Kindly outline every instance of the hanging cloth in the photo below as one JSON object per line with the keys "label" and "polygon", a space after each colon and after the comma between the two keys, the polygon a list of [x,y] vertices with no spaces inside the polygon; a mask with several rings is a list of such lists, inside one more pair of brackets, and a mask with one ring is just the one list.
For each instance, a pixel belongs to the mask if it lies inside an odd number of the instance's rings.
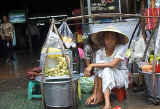
{"label": "hanging cloth", "polygon": [[[160,16],[160,8],[157,8],[155,7],[155,0],[152,0],[152,2],[151,2],[151,6],[149,7],[149,8],[146,9],[145,14],[146,16]],[[146,30],[152,30],[155,27],[155,25],[157,23],[158,18],[154,18],[154,17],[148,17],[148,18],[146,18],[145,22],[146,21]],[[150,8],[150,7],[152,7]]]}

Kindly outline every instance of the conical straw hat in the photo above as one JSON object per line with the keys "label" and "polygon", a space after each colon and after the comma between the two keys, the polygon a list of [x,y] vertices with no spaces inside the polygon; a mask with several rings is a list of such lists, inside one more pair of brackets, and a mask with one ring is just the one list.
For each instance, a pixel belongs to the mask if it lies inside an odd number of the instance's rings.
{"label": "conical straw hat", "polygon": [[103,40],[104,38],[103,37],[105,32],[113,32],[119,34],[115,36],[119,37],[119,44],[127,44],[129,40],[127,35],[119,30],[115,27],[113,26],[108,26],[103,29],[95,33],[89,35],[92,37],[92,41],[98,46],[104,46],[104,41]]}

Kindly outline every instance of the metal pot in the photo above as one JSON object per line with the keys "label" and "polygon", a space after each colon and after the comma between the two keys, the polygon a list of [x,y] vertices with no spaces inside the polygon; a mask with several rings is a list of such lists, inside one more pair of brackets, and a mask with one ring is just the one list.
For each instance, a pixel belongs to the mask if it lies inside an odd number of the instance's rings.
{"label": "metal pot", "polygon": [[76,101],[77,89],[76,91],[77,87],[77,80],[74,80],[74,89],[72,89],[72,83],[71,79],[58,79],[56,80],[52,80],[47,82],[46,80],[44,83],[44,94],[46,105],[49,107],[68,107],[73,106],[73,98],[75,102]]}
{"label": "metal pot", "polygon": [[71,84],[72,84],[70,80],[64,80],[66,81],[58,80],[53,80],[55,81],[45,82],[44,85],[44,94],[46,105],[50,107],[67,107],[72,106],[72,91]]}
{"label": "metal pot", "polygon": [[[152,78],[152,73],[144,73],[144,78],[147,89],[147,94],[154,97],[154,92]],[[158,73],[156,73],[156,88],[157,86],[156,91],[157,89],[156,93],[157,92],[156,96],[160,97],[160,74]]]}

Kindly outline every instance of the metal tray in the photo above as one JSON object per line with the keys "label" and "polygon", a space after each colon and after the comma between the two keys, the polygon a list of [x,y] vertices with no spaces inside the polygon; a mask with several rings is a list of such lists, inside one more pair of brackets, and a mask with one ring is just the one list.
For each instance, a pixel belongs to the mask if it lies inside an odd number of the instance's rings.
{"label": "metal tray", "polygon": [[[53,79],[70,79],[70,78],[69,74],[68,76],[60,76],[50,77],[46,77],[45,76],[44,81],[46,80]],[[41,76],[37,76],[36,75],[35,80],[40,82],[41,78]]]}

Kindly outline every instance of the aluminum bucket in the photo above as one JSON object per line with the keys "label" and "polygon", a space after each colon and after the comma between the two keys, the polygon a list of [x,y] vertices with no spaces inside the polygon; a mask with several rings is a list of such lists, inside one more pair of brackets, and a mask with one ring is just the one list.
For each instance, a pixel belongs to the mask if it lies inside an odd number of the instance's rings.
{"label": "aluminum bucket", "polygon": [[72,86],[71,88],[72,82],[69,80],[55,80],[51,82],[45,82],[44,85],[44,94],[46,105],[50,107],[67,107],[72,106]]}
{"label": "aluminum bucket", "polygon": [[[152,81],[152,74],[150,74],[144,73],[144,77],[145,83],[147,87],[147,91],[148,95],[152,96],[153,98],[154,96],[154,91]],[[160,97],[160,74],[156,74],[156,83],[157,91],[157,95],[156,96]]]}
{"label": "aluminum bucket", "polygon": [[[44,92],[45,102],[48,107],[68,107],[76,105],[75,103],[78,101],[76,99],[77,95],[77,86],[78,82],[76,81],[79,79],[74,80],[73,84],[74,89],[72,89],[72,83],[71,79],[59,79],[55,80],[52,80],[44,82]],[[73,93],[73,97],[72,95]],[[73,103],[74,101],[74,105]]]}

